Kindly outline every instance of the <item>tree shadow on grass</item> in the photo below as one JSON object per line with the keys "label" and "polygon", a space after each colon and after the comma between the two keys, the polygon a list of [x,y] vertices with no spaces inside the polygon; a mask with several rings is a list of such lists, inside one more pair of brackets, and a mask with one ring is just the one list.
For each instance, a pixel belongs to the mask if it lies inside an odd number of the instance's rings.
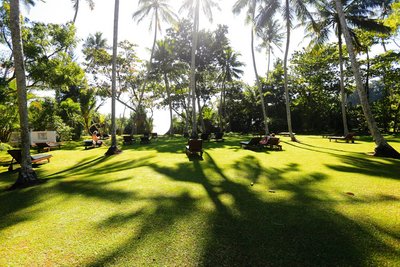
{"label": "tree shadow on grass", "polygon": [[[73,167],[45,176],[41,176],[43,180],[47,180],[60,179],[61,181],[53,185],[44,184],[40,186],[9,192],[0,192],[0,216],[2,219],[0,223],[0,229],[2,229],[29,220],[34,220],[40,211],[19,213],[19,211],[39,204],[44,201],[43,196],[49,193],[49,188],[63,193],[67,196],[82,195],[88,198],[95,198],[115,202],[134,197],[131,192],[107,188],[109,184],[114,183],[133,178],[129,177],[117,180],[110,177],[110,180],[103,181],[99,181],[95,179],[97,175],[101,174],[110,173],[141,167],[147,164],[150,157],[115,162],[110,165],[103,164],[111,158],[102,156],[95,158],[87,158],[80,161]],[[15,173],[0,173],[0,180],[5,176],[14,179]],[[79,180],[65,181],[61,180],[80,175]]]}
{"label": "tree shadow on grass", "polygon": [[[335,200],[329,198],[317,185],[326,179],[326,175],[316,172],[296,175],[299,167],[294,162],[283,168],[266,168],[254,157],[248,156],[237,161],[232,167],[237,169],[237,173],[247,173],[245,178],[251,181],[258,181],[265,176],[276,190],[275,194],[270,193],[261,183],[254,187],[233,177],[228,177],[209,154],[205,153],[205,161],[201,162],[197,161],[181,163],[174,167],[165,167],[154,164],[148,165],[156,171],[174,180],[202,186],[214,208],[207,216],[208,220],[206,230],[202,235],[203,245],[201,255],[195,263],[201,266],[357,266],[375,265],[372,256],[377,250],[383,255],[395,255],[395,248],[383,242],[356,221],[348,218],[335,210]],[[112,227],[116,224],[127,223],[145,213],[141,229],[134,234],[122,245],[108,254],[100,257],[89,265],[98,266],[113,264],[115,260],[137,254],[140,236],[156,236],[166,230],[176,222],[194,213],[205,212],[195,208],[199,200],[194,199],[189,193],[176,197],[149,199],[156,202],[155,212],[141,210],[125,215],[114,215],[103,222],[101,226]],[[156,265],[168,265],[168,254],[162,259],[156,259]],[[183,259],[174,265],[191,265]],[[192,227],[191,231],[202,231]],[[288,180],[289,173],[292,178]]]}
{"label": "tree shadow on grass", "polygon": [[326,164],[326,166],[333,170],[340,172],[351,173],[359,173],[367,175],[372,177],[383,178],[387,178],[396,180],[400,180],[400,160],[393,159],[387,158],[377,158],[370,156],[362,155],[364,154],[359,155],[355,154],[356,155],[342,155],[338,156],[343,164],[339,165]]}

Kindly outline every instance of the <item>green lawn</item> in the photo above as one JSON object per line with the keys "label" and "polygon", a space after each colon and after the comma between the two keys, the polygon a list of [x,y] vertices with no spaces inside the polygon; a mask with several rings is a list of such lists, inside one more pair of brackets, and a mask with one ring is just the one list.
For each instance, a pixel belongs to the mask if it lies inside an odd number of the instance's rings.
{"label": "green lawn", "polygon": [[[205,144],[204,160],[189,160],[184,152],[184,139],[163,137],[149,145],[122,146],[123,154],[104,158],[107,147],[85,150],[79,146],[69,145],[60,150],[50,151],[53,157],[50,163],[41,164],[35,168],[39,176],[48,181],[38,186],[15,191],[4,191],[16,181],[17,172],[8,172],[4,166],[10,159],[4,151],[0,153],[0,266],[217,266],[400,266],[400,160],[377,158],[367,155],[375,146],[367,137],[354,143],[331,142],[318,136],[297,136],[301,143],[291,143],[288,137],[282,137],[283,152],[266,150],[257,152],[240,148],[238,142],[249,137],[227,136],[225,142],[210,142]],[[388,138],[392,146],[400,151],[400,139]]]}

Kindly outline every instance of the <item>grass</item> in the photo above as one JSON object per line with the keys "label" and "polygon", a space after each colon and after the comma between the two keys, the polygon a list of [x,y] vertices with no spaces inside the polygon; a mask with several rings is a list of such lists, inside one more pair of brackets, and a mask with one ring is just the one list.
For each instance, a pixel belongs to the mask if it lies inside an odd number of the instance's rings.
{"label": "grass", "polygon": [[[288,137],[282,137],[283,151],[266,150],[257,152],[240,148],[237,143],[250,137],[230,136],[223,142],[206,142],[203,159],[188,159],[184,152],[184,139],[164,137],[148,145],[121,146],[123,154],[104,158],[107,147],[85,150],[80,146],[69,144],[62,149],[49,152],[53,155],[51,162],[36,166],[36,173],[47,182],[38,186],[16,191],[4,191],[16,181],[17,172],[7,172],[7,167],[3,167],[10,159],[5,152],[0,152],[0,245],[0,266],[214,266],[400,266],[400,160],[371,157],[365,153],[373,150],[374,144],[369,140],[357,140],[355,144],[331,142],[318,136],[299,136],[300,143],[291,143]],[[389,142],[399,151],[400,147],[399,138],[388,138]]]}

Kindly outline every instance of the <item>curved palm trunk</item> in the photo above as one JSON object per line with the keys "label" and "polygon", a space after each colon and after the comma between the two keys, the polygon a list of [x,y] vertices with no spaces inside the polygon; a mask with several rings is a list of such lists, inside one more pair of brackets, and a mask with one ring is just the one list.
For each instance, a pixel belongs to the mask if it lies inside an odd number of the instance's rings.
{"label": "curved palm trunk", "polygon": [[353,72],[355,77],[357,89],[365,118],[367,122],[369,130],[376,144],[375,153],[376,156],[385,156],[389,157],[400,158],[400,153],[395,150],[394,148],[389,145],[380,132],[371,111],[363,85],[359,68],[356,58],[353,45],[351,39],[346,23],[342,4],[340,0],[335,0],[336,8],[339,16],[340,22],[345,39],[350,59]]}
{"label": "curved palm trunk", "polygon": [[26,83],[24,60],[22,41],[20,23],[20,19],[19,0],[10,0],[10,26],[12,41],[14,61],[17,85],[17,92],[21,134],[21,147],[22,153],[21,167],[19,171],[18,179],[12,187],[12,189],[20,187],[23,187],[38,183],[39,181],[36,174],[32,168],[30,152],[30,137],[29,132],[28,117]]}
{"label": "curved palm trunk", "polygon": [[255,74],[257,86],[261,103],[262,111],[263,112],[264,126],[265,135],[268,135],[269,133],[268,123],[267,116],[266,107],[264,101],[264,97],[263,95],[261,83],[260,83],[258,74],[255,60],[254,45],[254,29],[252,26],[251,37],[251,45],[252,59],[253,67]]}
{"label": "curved palm trunk", "polygon": [[173,125],[172,107],[171,100],[171,95],[169,83],[168,78],[166,73],[164,73],[164,80],[166,87],[168,102],[170,117],[170,124],[169,131],[168,131],[171,136],[174,134]]}
{"label": "curved palm trunk", "polygon": [[76,21],[79,8],[79,0],[76,0],[75,12],[74,15],[72,23],[73,22],[74,25]]}
{"label": "curved palm trunk", "polygon": [[106,155],[113,155],[121,151],[117,148],[116,131],[116,112],[115,108],[116,104],[116,60],[117,56],[118,36],[118,30],[119,8],[119,0],[115,0],[114,20],[113,35],[113,45],[112,68],[112,99],[111,104],[112,102],[111,119],[111,146],[106,153]]}
{"label": "curved palm trunk", "polygon": [[[288,129],[289,133],[292,141],[297,141],[293,133],[292,126],[291,118],[290,103],[288,87],[287,61],[289,49],[290,39],[290,24],[288,20],[286,24],[287,30],[287,39],[285,52],[284,59],[284,81],[286,105],[286,110]],[[285,10],[288,15],[289,13],[289,0],[286,0],[286,5]],[[289,17],[289,15],[286,16]]]}
{"label": "curved palm trunk", "polygon": [[140,98],[142,98],[144,93],[145,88],[147,84],[148,79],[152,68],[152,62],[154,55],[155,48],[157,39],[157,35],[158,17],[158,9],[156,9],[155,12],[155,22],[154,35],[152,48],[148,66],[146,76],[143,84],[141,93]]}
{"label": "curved palm trunk", "polygon": [[223,132],[224,130],[224,116],[223,111],[224,103],[225,87],[226,78],[224,74],[224,77],[222,83],[222,89],[220,99],[219,115],[220,125],[220,131]]}
{"label": "curved palm trunk", "polygon": [[342,40],[341,36],[342,34],[340,27],[339,26],[338,33],[338,37],[339,53],[339,57],[340,77],[340,85],[341,105],[342,117],[343,125],[344,135],[347,135],[349,132],[347,122],[346,101],[346,97],[344,83],[343,59]]}
{"label": "curved palm trunk", "polygon": [[196,106],[196,94],[195,89],[196,85],[195,74],[195,58],[197,47],[198,38],[199,16],[199,1],[197,0],[196,3],[194,20],[192,38],[191,60],[190,73],[190,89],[192,96],[192,132],[194,135],[197,134],[197,127]]}
{"label": "curved palm trunk", "polygon": [[199,118],[201,126],[202,133],[203,132],[205,132],[205,127],[202,111],[202,107],[200,101],[200,96],[197,96],[197,102],[198,108]]}

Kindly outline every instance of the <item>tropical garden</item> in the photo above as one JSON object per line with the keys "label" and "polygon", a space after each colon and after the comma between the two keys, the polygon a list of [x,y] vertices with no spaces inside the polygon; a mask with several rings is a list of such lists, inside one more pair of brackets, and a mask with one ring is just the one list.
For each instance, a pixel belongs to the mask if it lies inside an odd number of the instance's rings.
{"label": "tropical garden", "polygon": [[[227,25],[216,25],[211,29],[203,29],[201,23],[205,17],[210,23],[221,2],[216,0],[183,0],[176,11],[168,0],[138,0],[129,27],[149,21],[153,41],[146,59],[138,55],[138,44],[118,38],[119,22],[119,0],[114,0],[112,40],[107,40],[102,32],[93,32],[82,40],[77,37],[77,17],[83,4],[95,10],[97,0],[71,0],[74,17],[62,24],[33,21],[22,11],[38,4],[32,0],[3,0],[0,9],[0,216],[0,266],[11,266],[200,266],[396,266],[400,264],[400,202],[400,78],[398,33],[400,22],[400,2],[395,0],[235,0],[230,7],[235,15],[244,17],[251,40],[249,44],[252,66],[245,66],[241,51],[235,50],[229,37],[233,30]],[[46,152],[52,155],[50,163],[37,164],[33,161],[37,151],[30,141],[30,131],[55,131],[61,148]],[[154,111],[165,108],[169,118],[169,130],[147,144],[123,142],[123,136],[139,137],[154,130]],[[260,149],[252,150],[241,148],[240,141],[277,133],[282,150]],[[188,139],[197,139],[201,133],[222,133],[223,142],[203,141],[203,157],[191,157],[184,153]],[[303,26],[309,43],[289,54],[293,30]],[[95,132],[109,135],[100,148],[85,149],[82,143]],[[6,151],[18,148],[21,152],[21,159],[15,172],[8,168],[13,157]],[[261,73],[256,61],[257,51],[262,51],[267,72]],[[354,143],[322,137],[350,135],[356,135]],[[251,84],[243,80],[244,71],[251,71],[255,78]],[[106,101],[111,101],[110,113],[105,114],[100,111]],[[116,103],[124,107],[123,115],[117,116]],[[19,136],[17,145],[10,141],[15,133]]]}

